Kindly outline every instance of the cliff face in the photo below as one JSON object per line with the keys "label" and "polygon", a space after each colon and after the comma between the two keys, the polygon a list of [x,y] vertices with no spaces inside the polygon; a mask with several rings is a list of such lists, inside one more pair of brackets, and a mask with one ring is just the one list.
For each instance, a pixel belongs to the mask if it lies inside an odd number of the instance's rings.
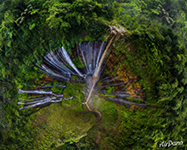
{"label": "cliff face", "polygon": [[[144,95],[142,89],[144,88],[138,83],[137,83],[140,79],[139,77],[134,74],[132,70],[128,69],[125,64],[125,60],[126,60],[125,54],[116,54],[114,48],[112,48],[112,50],[109,56],[110,58],[107,63],[107,68],[109,72],[110,77],[114,79],[115,78],[114,84],[116,80],[116,83],[122,81],[124,82],[123,89],[125,89],[127,93],[131,95],[132,98],[138,98],[143,99],[146,97],[141,97],[142,94],[142,96]],[[119,76],[116,78],[114,77],[116,76],[114,75]],[[119,89],[121,88],[119,87],[118,87]],[[137,94],[140,93],[140,95]]]}

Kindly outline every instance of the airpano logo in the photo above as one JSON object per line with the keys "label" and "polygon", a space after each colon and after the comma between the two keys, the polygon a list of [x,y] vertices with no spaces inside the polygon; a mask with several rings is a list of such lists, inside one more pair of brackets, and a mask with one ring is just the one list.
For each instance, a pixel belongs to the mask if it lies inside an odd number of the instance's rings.
{"label": "airpano logo", "polygon": [[159,147],[166,147],[169,146],[167,147],[174,146],[183,145],[183,141],[178,141],[174,142],[170,140],[167,142],[165,142],[165,141],[159,144]]}

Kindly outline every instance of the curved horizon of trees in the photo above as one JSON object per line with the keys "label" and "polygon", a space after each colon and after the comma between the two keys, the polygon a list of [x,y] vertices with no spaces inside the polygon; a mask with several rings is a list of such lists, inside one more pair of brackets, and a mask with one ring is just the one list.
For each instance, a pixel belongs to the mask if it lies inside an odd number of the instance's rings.
{"label": "curved horizon of trees", "polygon": [[[187,3],[183,0],[171,1],[173,0],[146,0],[140,1],[132,0],[108,1],[110,0],[94,1],[86,0],[82,1],[74,0],[70,1],[60,0],[45,1],[27,0],[28,1],[18,0],[15,1],[7,0],[0,3],[0,72],[1,100],[0,107],[1,123],[0,132],[3,143],[1,148],[11,148],[15,146],[18,148],[22,146],[21,141],[30,142],[34,139],[34,133],[32,136],[28,133],[28,138],[24,140],[24,135],[18,134],[33,128],[27,124],[32,117],[24,117],[25,114],[29,113],[29,110],[20,111],[16,103],[18,99],[17,87],[35,86],[33,81],[42,78],[43,74],[38,74],[34,68],[34,64],[44,56],[46,52],[56,49],[63,46],[68,52],[77,44],[83,41],[104,41],[104,36],[107,30],[105,19],[109,22],[114,20],[130,31],[129,35],[125,42],[121,38],[113,44],[117,54],[128,52],[124,61],[125,65],[136,74],[140,78],[139,82],[144,88],[147,98],[146,103],[160,107],[164,109],[149,109],[143,113],[135,111],[134,113],[121,108],[122,120],[118,130],[122,135],[117,135],[121,141],[125,141],[123,144],[109,137],[106,141],[113,141],[113,145],[132,147],[132,149],[141,148],[158,148],[159,143],[170,140],[175,141],[183,141],[184,145],[175,147],[177,149],[185,149],[186,145],[186,114],[187,110],[186,103],[187,99],[186,94],[187,73],[186,66],[187,62],[186,39],[186,23]],[[128,115],[130,119],[125,123],[124,119],[127,119]],[[125,131],[129,131],[128,135],[123,134]],[[151,118],[150,113],[156,116]],[[143,138],[138,143],[137,140]],[[121,39],[123,43],[119,44]],[[169,149],[175,148],[171,146]]]}

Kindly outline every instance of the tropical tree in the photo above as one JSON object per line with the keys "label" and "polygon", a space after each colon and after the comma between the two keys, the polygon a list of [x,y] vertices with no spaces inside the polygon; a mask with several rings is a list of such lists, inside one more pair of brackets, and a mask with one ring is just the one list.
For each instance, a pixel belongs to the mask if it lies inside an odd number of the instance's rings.
{"label": "tropical tree", "polygon": [[[18,0],[14,1],[8,0],[0,2],[0,72],[0,78],[2,82],[1,99],[2,128],[1,149],[31,149],[58,148],[64,144],[70,149],[72,142],[78,147],[88,149],[98,144],[100,149],[118,149],[129,147],[133,149],[160,149],[159,144],[165,141],[182,141],[186,143],[186,68],[186,2],[182,0],[175,1],[163,0],[152,1],[148,0],[138,1],[121,0],[117,2],[111,1],[98,1],[80,0],[68,1],[64,0],[40,1],[33,0],[27,1]],[[127,28],[124,35],[118,36],[120,25]],[[115,40],[107,31],[109,26],[114,28],[112,35],[115,35]],[[185,149],[186,145],[173,147],[167,149]],[[89,111],[103,118],[95,123],[96,118]],[[23,105],[21,112],[17,104],[18,98],[20,98],[19,104]],[[119,23],[116,29],[113,20]],[[5,122],[4,114],[6,114],[6,122]],[[56,102],[59,104],[49,105]]]}

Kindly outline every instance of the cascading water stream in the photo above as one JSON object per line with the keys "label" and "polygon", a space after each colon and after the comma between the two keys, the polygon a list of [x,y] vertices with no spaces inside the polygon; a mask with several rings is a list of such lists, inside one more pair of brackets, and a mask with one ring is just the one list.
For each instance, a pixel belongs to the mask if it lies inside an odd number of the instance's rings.
{"label": "cascading water stream", "polygon": [[[124,91],[115,92],[111,93],[106,92],[105,88],[113,86],[117,86],[127,84],[122,81],[116,83],[115,80],[127,73],[120,74],[111,78],[110,75],[104,78],[100,78],[103,71],[109,59],[109,49],[116,35],[114,35],[108,43],[95,41],[96,42],[84,42],[76,46],[74,53],[76,53],[74,57],[79,59],[78,63],[83,67],[81,68],[77,67],[77,63],[75,64],[73,59],[68,54],[68,53],[63,47],[58,49],[55,53],[51,51],[44,56],[42,62],[40,66],[36,65],[36,67],[44,73],[56,80],[62,82],[67,83],[71,80],[72,81],[76,81],[71,77],[76,75],[78,81],[82,81],[87,84],[86,91],[82,91],[86,97],[85,103],[89,111],[95,112],[99,116],[98,120],[102,119],[101,118],[101,113],[96,110],[92,110],[89,105],[89,101],[93,92],[107,94],[112,94],[116,96],[112,98],[110,97],[106,97],[100,96],[105,99],[115,103],[123,105],[127,107],[130,105],[137,105],[141,107],[145,107],[148,105],[143,103],[130,102],[124,99],[131,96],[130,94],[124,93]],[[73,99],[73,97],[68,98],[70,99],[65,98],[63,93],[59,94],[55,94],[52,90],[42,91],[42,85],[39,89],[31,90],[24,90],[18,89],[20,94],[23,93],[34,94],[39,95],[43,95],[43,97],[32,98],[23,102],[18,102],[19,105],[25,105],[21,109],[39,107],[44,105],[58,102],[62,102],[62,100],[66,100]],[[53,88],[53,85],[49,86],[43,86],[43,88]],[[96,88],[95,87],[99,81],[102,85]],[[58,85],[61,88],[66,88],[66,86]],[[103,63],[105,60],[105,64]]]}

